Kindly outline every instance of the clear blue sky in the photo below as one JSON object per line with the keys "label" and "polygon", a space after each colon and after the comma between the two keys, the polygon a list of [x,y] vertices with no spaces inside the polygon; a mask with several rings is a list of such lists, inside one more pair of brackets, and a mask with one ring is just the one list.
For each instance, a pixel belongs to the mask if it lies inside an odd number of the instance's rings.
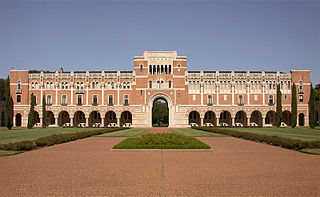
{"label": "clear blue sky", "polygon": [[67,2],[18,2],[0,1],[1,28],[0,43],[0,55],[1,77],[7,77],[12,66],[16,69],[40,69],[53,71],[58,70],[61,66],[66,70],[133,70],[133,56],[142,55],[144,50],[177,50],[179,55],[188,56],[188,70],[252,70],[279,71],[288,72],[292,69],[311,69],[311,78],[314,85],[320,83],[320,57],[319,53],[320,39],[320,3],[315,1],[301,2],[294,1],[272,2],[190,2],[181,1],[167,2]]}

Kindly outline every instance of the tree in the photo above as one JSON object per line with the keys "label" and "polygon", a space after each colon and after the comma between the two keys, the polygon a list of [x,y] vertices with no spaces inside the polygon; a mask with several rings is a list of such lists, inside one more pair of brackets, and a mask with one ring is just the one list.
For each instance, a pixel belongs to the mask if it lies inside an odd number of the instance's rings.
{"label": "tree", "polygon": [[43,95],[42,102],[42,126],[44,129],[47,125],[47,117],[46,106],[45,95]]}
{"label": "tree", "polygon": [[6,82],[5,93],[5,97],[6,113],[6,125],[9,130],[13,127],[13,103],[12,98],[10,94],[10,82],[9,75]]}
{"label": "tree", "polygon": [[292,89],[292,94],[291,109],[291,127],[294,128],[296,127],[297,123],[297,97],[296,86],[293,82]]}
{"label": "tree", "polygon": [[5,79],[0,79],[0,101],[5,101],[6,89],[6,87],[7,83]]}
{"label": "tree", "polygon": [[315,127],[315,97],[314,90],[311,84],[310,98],[309,103],[310,111],[309,120],[309,124],[310,128],[314,129]]}
{"label": "tree", "polygon": [[31,101],[30,106],[30,110],[28,116],[28,126],[27,124],[28,129],[31,129],[34,125],[34,115],[35,117],[34,105],[35,101],[34,100],[34,96],[32,92],[30,99]]}
{"label": "tree", "polygon": [[167,124],[169,123],[168,116],[169,110],[166,101],[162,99],[159,99],[155,101],[154,102],[152,110],[152,124],[158,124],[159,127],[161,122],[163,124]]}
{"label": "tree", "polygon": [[277,85],[277,100],[276,115],[276,126],[279,127],[281,126],[282,108],[282,98],[281,100],[282,95],[280,89],[280,85]]}
{"label": "tree", "polygon": [[315,87],[314,91],[315,95],[315,99],[316,101],[320,100],[320,84],[317,84]]}

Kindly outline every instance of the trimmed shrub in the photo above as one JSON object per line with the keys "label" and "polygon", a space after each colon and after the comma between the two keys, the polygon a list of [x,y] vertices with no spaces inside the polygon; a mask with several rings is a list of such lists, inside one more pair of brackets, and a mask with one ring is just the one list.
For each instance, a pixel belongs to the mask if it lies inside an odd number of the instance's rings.
{"label": "trimmed shrub", "polygon": [[241,132],[232,130],[215,128],[209,127],[194,127],[194,129],[196,129],[204,131],[227,135],[243,139],[262,143],[261,142],[272,145],[277,146],[278,146],[290,149],[299,150],[305,148],[320,148],[320,141],[304,141],[276,136],[265,135],[246,132]]}
{"label": "trimmed shrub", "polygon": [[0,149],[3,150],[12,150],[17,151],[32,150],[32,149],[36,148],[36,146],[34,142],[32,141],[27,140],[27,141],[16,142],[14,143],[4,144],[0,144]]}

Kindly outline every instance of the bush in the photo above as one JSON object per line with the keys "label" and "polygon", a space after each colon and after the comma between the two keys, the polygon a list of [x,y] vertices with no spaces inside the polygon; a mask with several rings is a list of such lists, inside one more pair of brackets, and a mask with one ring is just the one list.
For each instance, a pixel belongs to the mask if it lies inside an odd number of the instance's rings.
{"label": "bush", "polygon": [[34,142],[32,141],[27,140],[27,141],[16,142],[14,143],[4,144],[0,144],[0,149],[3,150],[9,150],[18,151],[31,150],[35,148],[36,148],[36,146]]}
{"label": "bush", "polygon": [[292,139],[276,136],[272,136],[260,134],[251,133],[247,132],[241,132],[232,130],[206,127],[197,127],[193,129],[195,129],[222,134],[243,139],[257,142],[261,142],[272,145],[276,146],[280,146],[285,148],[297,150],[300,150],[304,148],[320,148],[320,141],[304,141]]}

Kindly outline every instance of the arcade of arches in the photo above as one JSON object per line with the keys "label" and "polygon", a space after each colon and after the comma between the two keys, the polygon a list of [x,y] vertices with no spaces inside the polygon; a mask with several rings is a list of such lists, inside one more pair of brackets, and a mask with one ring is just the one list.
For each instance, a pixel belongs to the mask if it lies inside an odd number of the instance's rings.
{"label": "arcade of arches", "polygon": [[[275,120],[276,112],[271,110],[266,113],[264,118],[261,112],[256,110],[250,113],[243,111],[238,111],[233,115],[228,111],[221,111],[220,114],[210,110],[201,115],[198,111],[194,110],[189,112],[188,117],[188,124],[191,126],[238,126],[242,127],[249,126],[275,126]],[[69,112],[65,111],[61,111],[56,118],[52,111],[47,111],[47,126],[53,125],[56,126],[82,126],[97,127],[95,126],[104,127],[113,127],[117,126],[124,127],[132,126],[132,113],[129,111],[123,111],[118,118],[117,115],[114,111],[108,111],[104,114],[102,114],[98,111],[91,111],[88,116],[82,111],[76,111],[73,116],[70,116]],[[153,126],[168,126],[170,119],[168,109],[168,104],[166,100],[162,98],[159,98],[154,101],[152,120]],[[291,115],[290,111],[286,110],[282,112],[281,118],[283,126],[289,126],[291,122]],[[305,126],[305,114],[299,112],[297,124],[300,126]],[[15,126],[22,126],[22,117],[20,113],[15,114]],[[35,110],[34,124],[40,123],[40,114]],[[159,111],[156,107],[157,103],[161,106]]]}

